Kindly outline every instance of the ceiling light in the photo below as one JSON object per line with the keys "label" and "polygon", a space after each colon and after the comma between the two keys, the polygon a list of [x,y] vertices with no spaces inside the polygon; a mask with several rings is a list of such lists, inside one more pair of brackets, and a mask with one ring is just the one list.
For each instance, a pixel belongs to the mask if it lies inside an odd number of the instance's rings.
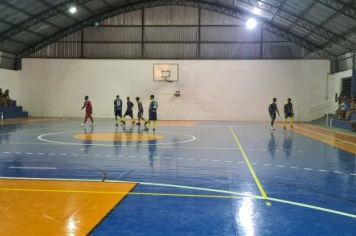
{"label": "ceiling light", "polygon": [[255,28],[257,25],[257,21],[253,18],[249,18],[246,23],[246,25],[247,29],[251,30]]}
{"label": "ceiling light", "polygon": [[69,6],[71,7],[67,10],[72,14],[73,14],[77,12],[77,8],[74,6]]}

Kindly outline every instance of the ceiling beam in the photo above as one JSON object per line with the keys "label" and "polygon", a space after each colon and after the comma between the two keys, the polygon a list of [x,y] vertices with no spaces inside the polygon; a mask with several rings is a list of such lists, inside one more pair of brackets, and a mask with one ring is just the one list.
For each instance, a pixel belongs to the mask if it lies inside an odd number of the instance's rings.
{"label": "ceiling beam", "polygon": [[[0,36],[4,38],[9,38],[17,34],[22,31],[27,30],[32,26],[44,21],[58,14],[60,14],[67,11],[69,6],[74,3],[78,5],[94,0],[75,0],[77,1],[71,0],[67,0],[66,2],[39,14],[34,16],[27,20],[3,32]],[[0,41],[1,43],[1,38]]]}
{"label": "ceiling beam", "polygon": [[[301,27],[309,30],[310,32],[302,37],[309,40],[311,30],[315,34],[327,39],[327,42],[319,45],[322,48],[328,52],[334,45],[338,45],[342,50],[341,54],[345,51],[355,50],[355,43],[348,39],[346,34],[339,35],[330,31],[311,22],[305,19],[299,19],[297,24]],[[251,4],[255,6],[254,3],[259,2],[258,6],[262,10],[269,12],[271,12],[271,7],[275,12],[277,7],[268,2],[259,0],[238,0],[241,1],[247,1]],[[298,17],[284,9],[280,9],[276,15],[289,21],[293,20]],[[356,30],[356,26],[352,31],[352,32]],[[279,0],[280,3],[284,1]],[[323,22],[326,24],[328,22]]]}
{"label": "ceiling beam", "polygon": [[[18,7],[5,1],[2,1],[1,4],[5,5],[7,7],[22,13],[23,14],[29,17],[30,18],[34,17],[34,15],[29,12]],[[47,36],[33,31],[27,28],[27,30],[41,38],[45,38]],[[52,26],[53,24],[50,22],[45,21],[45,23]]]}
{"label": "ceiling beam", "polygon": [[355,1],[350,1],[349,3],[345,3],[339,0],[317,0],[315,1],[336,11],[353,19],[356,20],[356,7],[354,7],[354,6],[350,4]]}
{"label": "ceiling beam", "polygon": [[[175,5],[199,8],[215,12],[243,20],[247,20],[247,12],[232,7],[222,6],[221,5],[205,1],[187,0],[150,0],[148,1],[133,2],[130,4],[124,5],[89,18],[67,28],[28,48],[21,53],[21,56],[27,56],[48,45],[70,34],[80,30],[85,27],[91,26],[96,22],[100,22],[108,18],[125,13],[145,8],[169,5]],[[298,45],[303,47],[312,53],[317,53],[322,57],[332,57],[335,55],[328,50],[324,50],[317,45],[301,37],[286,30],[279,26],[275,25],[271,22],[269,22],[260,17],[260,21],[265,30],[269,31]]]}
{"label": "ceiling beam", "polygon": [[[271,12],[276,12],[275,15],[297,25],[302,28],[306,29],[310,32],[313,31],[317,35],[331,42],[339,45],[347,50],[353,49],[353,42],[349,41],[344,37],[336,34],[324,28],[319,26],[308,20],[300,18],[296,15],[271,3],[265,1],[257,0],[237,0],[246,3],[252,6],[257,7],[263,11]],[[280,6],[284,1],[280,0]],[[307,9],[311,8],[309,6]],[[304,15],[305,13],[307,11],[304,11]]]}

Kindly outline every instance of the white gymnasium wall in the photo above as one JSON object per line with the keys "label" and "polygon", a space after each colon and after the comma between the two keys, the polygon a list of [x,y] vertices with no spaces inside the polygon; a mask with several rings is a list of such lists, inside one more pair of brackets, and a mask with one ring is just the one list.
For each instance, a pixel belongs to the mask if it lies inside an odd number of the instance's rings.
{"label": "white gymnasium wall", "polygon": [[[129,95],[132,99],[139,95],[143,100],[147,112],[148,98],[149,94],[155,94],[159,103],[159,119],[217,120],[251,120],[255,121],[268,120],[267,107],[272,97],[276,96],[279,100],[279,107],[281,111],[287,97],[291,97],[295,105],[297,120],[310,120],[309,108],[324,102],[326,90],[326,80],[329,69],[329,62],[324,60],[196,60],[171,61],[149,60],[81,60],[59,59],[24,59],[23,64],[23,69],[21,73],[21,86],[26,92],[28,99],[22,103],[32,116],[65,117],[82,117],[84,113],[80,110],[84,95],[89,95],[93,103],[95,117],[113,117],[113,111],[112,102],[117,93],[123,98]],[[179,82],[170,83],[153,81],[153,63],[179,63]],[[181,90],[181,97],[177,98],[173,95],[176,90]]]}
{"label": "white gymnasium wall", "polygon": [[20,73],[17,71],[9,70],[0,68],[0,88],[2,88],[3,92],[7,89],[9,89],[11,98],[20,102],[22,101],[22,94],[19,88],[20,77]]}

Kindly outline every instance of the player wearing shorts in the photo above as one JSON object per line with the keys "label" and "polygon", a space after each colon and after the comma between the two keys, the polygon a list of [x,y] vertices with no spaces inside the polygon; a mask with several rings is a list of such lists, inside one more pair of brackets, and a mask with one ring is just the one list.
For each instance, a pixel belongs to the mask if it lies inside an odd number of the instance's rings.
{"label": "player wearing shorts", "polygon": [[153,131],[157,130],[156,129],[157,123],[157,116],[158,102],[154,99],[154,95],[151,95],[150,98],[151,101],[149,107],[149,120],[145,122],[146,129],[148,132],[151,122],[153,123]]}
{"label": "player wearing shorts", "polygon": [[89,101],[89,97],[87,96],[85,96],[85,101],[81,109],[82,111],[85,107],[86,114],[85,117],[83,125],[82,123],[83,127],[86,123],[88,118],[91,120],[93,126],[94,124],[94,122],[92,116],[92,112],[93,110],[91,102]]}
{"label": "player wearing shorts", "polygon": [[277,103],[276,105],[277,99],[275,98],[273,98],[273,102],[269,105],[268,109],[271,120],[270,125],[271,125],[270,128],[272,130],[274,130],[274,122],[276,118],[276,114],[280,115],[278,110]]}
{"label": "player wearing shorts", "polygon": [[122,117],[122,101],[119,96],[120,95],[117,95],[115,100],[114,101],[114,112],[115,116],[116,126],[118,126],[118,117],[120,118],[119,120],[124,126],[125,124],[125,122]]}
{"label": "player wearing shorts", "polygon": [[133,124],[135,123],[133,115],[133,110],[134,104],[131,102],[129,97],[127,97],[127,108],[124,115],[124,119],[127,116],[131,117],[132,121],[132,125]]}
{"label": "player wearing shorts", "polygon": [[136,97],[136,99],[138,107],[138,111],[137,118],[138,120],[137,125],[139,126],[141,125],[141,121],[142,119],[145,123],[146,122],[144,118],[143,117],[143,111],[144,113],[142,102],[141,102],[139,97]]}
{"label": "player wearing shorts", "polygon": [[291,123],[290,127],[293,128],[294,118],[293,104],[291,102],[291,98],[288,98],[287,102],[284,106],[285,119],[284,122],[284,129],[286,129],[286,124],[289,117],[291,119]]}

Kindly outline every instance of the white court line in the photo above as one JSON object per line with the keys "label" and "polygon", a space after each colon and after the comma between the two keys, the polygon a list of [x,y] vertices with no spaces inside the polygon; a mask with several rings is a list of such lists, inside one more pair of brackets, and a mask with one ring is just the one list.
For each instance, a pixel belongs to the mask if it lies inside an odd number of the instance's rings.
{"label": "white court line", "polygon": [[[287,167],[285,168],[295,169],[299,169],[299,167],[293,166],[276,165],[275,167],[282,168]],[[352,175],[352,176],[356,175],[356,174],[352,173],[346,173],[339,171],[334,171],[330,170],[331,173],[337,174],[341,174]],[[114,155],[105,155],[97,154],[93,155],[85,154],[85,156],[94,157],[99,157],[103,156],[107,157],[111,157]],[[154,159],[158,159],[162,158],[169,159],[183,159],[185,158],[175,157],[167,157],[169,156],[163,157],[155,156]],[[217,159],[213,160],[209,160],[209,161],[218,162],[232,163],[234,161],[215,160]],[[65,156],[69,155],[74,156],[79,156],[79,154],[62,153],[58,155]],[[121,157],[132,158],[140,158],[137,156],[128,156],[120,155]],[[17,154],[21,154],[21,152],[10,152],[7,151],[2,153],[9,154],[13,153]],[[325,170],[321,169],[319,170],[315,170],[315,171],[322,172],[328,172],[328,170]],[[314,171],[312,168],[303,168],[304,170],[313,171]],[[193,158],[190,158],[186,160],[193,161],[198,159]],[[265,163],[261,165],[265,166],[271,166],[271,164]],[[258,163],[252,162],[251,164],[256,166],[260,164]],[[36,153],[39,155],[43,155],[48,154],[46,153]],[[199,159],[201,161],[208,161],[208,159]],[[149,156],[141,156],[141,158],[146,158]],[[53,155],[56,153],[48,153],[49,155]],[[243,164],[243,162],[239,161],[238,164]],[[33,154],[31,153],[27,153],[31,155]]]}
{"label": "white court line", "polygon": [[[261,196],[250,194],[231,191],[214,189],[197,187],[190,186],[169,184],[144,182],[128,181],[111,180],[107,180],[104,182],[115,183],[137,183],[142,185],[155,186],[168,187],[182,189],[187,189],[201,191],[229,194],[239,196],[246,198],[250,198],[254,200],[265,200]],[[299,207],[311,209],[331,214],[333,214],[356,219],[356,215],[354,214],[322,207],[317,206],[288,200],[270,197],[267,197],[267,200],[280,203],[291,205]],[[70,181],[91,182],[102,182],[102,180],[96,179],[98,180],[90,179],[76,179],[44,178],[34,178],[12,177],[0,177],[0,179],[4,179],[9,180],[13,179],[22,180],[30,180],[53,181]]]}
{"label": "white court line", "polygon": [[32,169],[47,170],[56,170],[59,168],[53,167],[27,167],[15,166],[11,166],[7,168],[12,169]]}

